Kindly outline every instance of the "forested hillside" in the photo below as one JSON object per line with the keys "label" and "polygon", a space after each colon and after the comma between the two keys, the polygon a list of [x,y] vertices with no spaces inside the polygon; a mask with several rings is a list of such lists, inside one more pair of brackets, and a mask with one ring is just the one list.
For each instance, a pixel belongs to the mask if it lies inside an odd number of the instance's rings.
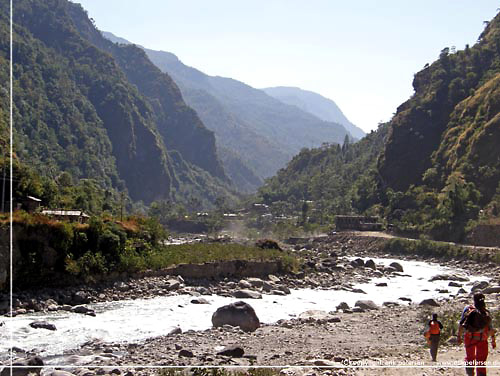
{"label": "forested hillside", "polygon": [[[184,103],[179,90],[171,78],[152,64],[142,50],[133,46],[118,46],[103,38],[80,5],[63,0],[36,1],[20,0],[14,2],[13,58],[14,78],[14,137],[15,157],[36,169],[37,173],[50,178],[57,183],[63,171],[75,184],[81,179],[90,179],[101,188],[126,192],[133,200],[148,203],[160,199],[182,201],[196,199],[208,206],[219,197],[232,195],[227,189],[228,181],[218,157],[213,133],[204,127],[194,111]],[[8,3],[1,3],[0,75],[7,78],[9,66]],[[8,114],[8,103],[1,102],[0,112]]]}
{"label": "forested hillside", "polygon": [[[488,243],[500,242],[498,226],[500,222],[500,110],[500,16],[496,16],[486,27],[475,46],[453,53],[447,48],[442,49],[438,60],[415,75],[413,83],[415,94],[398,108],[397,112],[390,122],[354,145],[303,151],[276,177],[267,181],[259,193],[262,201],[279,200],[295,202],[297,198],[318,201],[317,209],[329,214],[368,213],[381,215],[386,221],[407,234],[426,234],[437,239],[460,241],[471,240],[481,227],[490,233]],[[355,150],[354,155],[350,156],[349,150]]]}

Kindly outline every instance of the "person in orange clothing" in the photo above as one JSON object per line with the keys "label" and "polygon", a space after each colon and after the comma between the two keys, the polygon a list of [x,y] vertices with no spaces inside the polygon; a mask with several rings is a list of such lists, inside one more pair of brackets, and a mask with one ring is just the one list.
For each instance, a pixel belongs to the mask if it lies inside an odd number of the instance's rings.
{"label": "person in orange clothing", "polygon": [[459,323],[458,338],[458,344],[462,344],[462,336],[464,337],[463,341],[465,346],[466,354],[465,363],[466,361],[466,372],[468,376],[473,376],[475,367],[477,371],[477,376],[486,376],[486,371],[485,364],[488,354],[488,337],[491,337],[492,348],[496,349],[495,331],[492,327],[492,321],[491,316],[485,305],[485,296],[479,292],[474,295],[474,305],[465,307],[462,313],[461,319]]}
{"label": "person in orange clothing", "polygon": [[428,324],[429,328],[425,335],[428,339],[428,343],[430,347],[430,354],[433,362],[436,362],[437,353],[439,345],[440,337],[441,330],[443,329],[443,325],[437,318],[438,315],[435,312],[432,316],[432,320],[430,320]]}

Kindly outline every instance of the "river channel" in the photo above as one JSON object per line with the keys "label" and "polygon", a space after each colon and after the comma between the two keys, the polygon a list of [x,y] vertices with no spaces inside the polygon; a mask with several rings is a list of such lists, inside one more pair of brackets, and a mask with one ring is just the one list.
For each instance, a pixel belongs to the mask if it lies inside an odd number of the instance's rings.
{"label": "river channel", "polygon": [[[210,304],[193,304],[189,302],[194,298],[190,295],[163,296],[150,299],[126,300],[88,304],[96,313],[95,317],[63,311],[29,314],[4,319],[4,325],[0,327],[0,359],[7,356],[9,348],[14,347],[29,351],[33,351],[43,357],[51,357],[79,347],[87,341],[98,339],[108,342],[139,342],[148,338],[164,335],[174,328],[179,327],[183,330],[204,330],[211,327],[211,316],[218,307],[239,300],[245,300],[253,307],[262,323],[273,323],[281,319],[290,319],[307,310],[317,310],[332,311],[340,302],[346,302],[352,307],[357,300],[368,299],[380,305],[389,301],[397,302],[401,304],[411,304],[398,299],[404,297],[416,303],[428,298],[445,299],[458,293],[459,287],[451,287],[448,280],[429,281],[434,275],[450,273],[461,275],[468,278],[468,282],[462,282],[464,290],[469,291],[474,282],[489,279],[481,276],[468,275],[465,271],[424,262],[396,260],[385,258],[372,258],[377,264],[388,265],[394,261],[399,262],[405,270],[399,276],[374,278],[368,283],[356,284],[354,288],[363,290],[366,294],[342,290],[297,289],[285,296],[263,295],[261,299],[238,299],[213,295],[204,297]],[[56,331],[30,328],[29,324],[36,320],[48,321],[57,327]],[[388,286],[376,286],[384,281]]]}

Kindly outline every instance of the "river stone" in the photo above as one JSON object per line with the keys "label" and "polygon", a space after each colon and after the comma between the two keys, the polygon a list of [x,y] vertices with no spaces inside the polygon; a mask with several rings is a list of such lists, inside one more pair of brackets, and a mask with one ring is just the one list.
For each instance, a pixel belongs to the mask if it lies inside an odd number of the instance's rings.
{"label": "river stone", "polygon": [[425,299],[419,303],[421,304],[419,305],[427,305],[431,306],[438,307],[441,305],[438,303],[433,299]]}
{"label": "river stone", "polygon": [[178,280],[174,279],[169,279],[167,282],[166,288],[169,290],[176,290],[180,288],[181,287],[181,283]]}
{"label": "river stone", "polygon": [[448,286],[453,287],[462,287],[462,285],[456,282],[452,281],[450,282],[449,282]]}
{"label": "river stone", "polygon": [[253,308],[248,304],[242,301],[237,301],[237,302],[227,305],[218,308],[212,316],[212,323],[214,327],[220,327],[224,325],[238,326],[244,331],[251,332],[260,327],[260,322]]}
{"label": "river stone", "polygon": [[72,302],[77,305],[82,304],[86,304],[90,303],[90,300],[87,295],[84,291],[78,291],[72,295]]}
{"label": "river stone", "polygon": [[353,260],[350,263],[350,265],[356,268],[356,267],[360,267],[364,266],[364,262],[361,258],[357,258]]}
{"label": "river stone", "polygon": [[354,293],[358,293],[365,294],[367,293],[361,289],[352,289],[353,294]]}
{"label": "river stone", "polygon": [[95,312],[93,310],[82,305],[80,305],[73,307],[71,310],[71,312],[83,314],[91,316],[96,316]]}
{"label": "river stone", "polygon": [[252,284],[246,280],[241,280],[238,282],[238,286],[244,289],[250,289],[252,286]]}
{"label": "river stone", "polygon": [[473,286],[471,290],[471,292],[475,292],[479,290],[482,290],[488,287],[489,287],[489,283],[486,281],[481,281],[473,284]]}
{"label": "river stone", "polygon": [[181,334],[182,333],[182,329],[179,327],[177,327],[173,329],[166,335],[170,336],[178,334]]}
{"label": "river stone", "polygon": [[258,278],[248,278],[247,281],[252,285],[250,286],[259,288],[263,286],[264,282],[262,279]]}
{"label": "river stone", "polygon": [[365,265],[365,267],[375,270],[376,270],[376,266],[375,262],[371,259],[370,259],[366,261],[364,265]]}
{"label": "river stone", "polygon": [[438,280],[445,280],[454,281],[465,282],[469,281],[469,278],[465,277],[455,274],[441,274],[434,276],[428,281],[432,282]]}
{"label": "river stone", "polygon": [[46,321],[34,321],[29,324],[30,327],[37,329],[45,329],[53,331],[57,330],[56,326]]}
{"label": "river stone", "polygon": [[270,290],[270,294],[273,295],[284,296],[288,295],[283,291],[274,289],[272,290]]}
{"label": "river stone", "polygon": [[47,311],[52,312],[59,310],[59,306],[57,305],[52,304],[47,306]]}
{"label": "river stone", "polygon": [[389,266],[395,269],[399,272],[403,272],[404,271],[402,265],[400,263],[396,262],[392,262]]}
{"label": "river stone", "polygon": [[350,309],[349,305],[345,302],[341,302],[336,308],[338,310],[348,310]]}
{"label": "river stone", "polygon": [[274,286],[270,283],[265,281],[263,281],[262,290],[266,292],[271,292],[269,291],[273,290]]}
{"label": "river stone", "polygon": [[239,358],[243,357],[244,353],[244,349],[240,346],[235,345],[237,346],[228,346],[221,350],[222,351],[217,352],[217,355],[227,356],[235,358]]}
{"label": "river stone", "polygon": [[359,300],[355,302],[355,307],[358,307],[364,310],[376,310],[380,308],[372,301],[370,300]]}
{"label": "river stone", "polygon": [[[29,358],[23,359],[19,359],[12,363],[13,368],[12,369],[12,374],[10,368],[6,367],[1,371],[0,376],[25,376],[29,374],[40,374],[41,368],[38,368],[44,365],[43,361],[40,357],[37,356]],[[24,368],[16,368],[16,366],[20,366]]]}
{"label": "river stone", "polygon": [[194,353],[192,351],[184,349],[183,349],[179,351],[178,356],[181,357],[194,357]]}
{"label": "river stone", "polygon": [[209,301],[204,298],[198,297],[191,300],[192,305],[193,304],[210,304]]}
{"label": "river stone", "polygon": [[385,273],[389,273],[389,274],[398,272],[398,270],[391,266],[387,266],[383,268],[383,272]]}
{"label": "river stone", "polygon": [[262,297],[262,295],[258,292],[253,291],[249,290],[236,290],[232,295],[236,298],[243,299],[247,298],[252,299],[261,299]]}
{"label": "river stone", "polygon": [[275,283],[279,283],[280,282],[280,278],[274,275],[270,274],[269,276],[268,274],[268,278],[271,282]]}
{"label": "river stone", "polygon": [[496,286],[492,287],[488,287],[483,290],[482,291],[483,294],[487,294],[500,293],[500,286]]}
{"label": "river stone", "polygon": [[381,287],[386,287],[389,285],[385,282],[380,282],[382,283],[377,283],[376,286]]}
{"label": "river stone", "polygon": [[288,294],[292,294],[291,293],[290,289],[286,286],[278,286],[277,289],[284,292],[284,293],[288,295]]}
{"label": "river stone", "polygon": [[197,287],[196,287],[195,291],[196,291],[202,295],[211,295],[211,291],[208,288],[201,286]]}

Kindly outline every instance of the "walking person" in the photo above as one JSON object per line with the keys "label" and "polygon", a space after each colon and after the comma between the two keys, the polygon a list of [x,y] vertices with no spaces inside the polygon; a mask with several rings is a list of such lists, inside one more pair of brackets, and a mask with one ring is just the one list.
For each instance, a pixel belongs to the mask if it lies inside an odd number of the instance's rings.
{"label": "walking person", "polygon": [[440,338],[440,334],[443,327],[442,323],[437,319],[438,316],[435,312],[428,324],[429,328],[427,332],[428,334],[428,341],[430,348],[430,353],[432,361],[434,362],[436,361]]}
{"label": "walking person", "polygon": [[492,321],[490,313],[486,308],[485,300],[485,296],[479,292],[474,295],[474,305],[466,306],[463,311],[461,319],[459,323],[458,338],[458,344],[462,344],[462,335],[466,353],[466,374],[469,376],[474,376],[474,369],[477,369],[477,376],[486,376],[486,371],[485,364],[488,354],[488,337],[491,337],[492,348],[496,349],[495,331],[492,327]]}

